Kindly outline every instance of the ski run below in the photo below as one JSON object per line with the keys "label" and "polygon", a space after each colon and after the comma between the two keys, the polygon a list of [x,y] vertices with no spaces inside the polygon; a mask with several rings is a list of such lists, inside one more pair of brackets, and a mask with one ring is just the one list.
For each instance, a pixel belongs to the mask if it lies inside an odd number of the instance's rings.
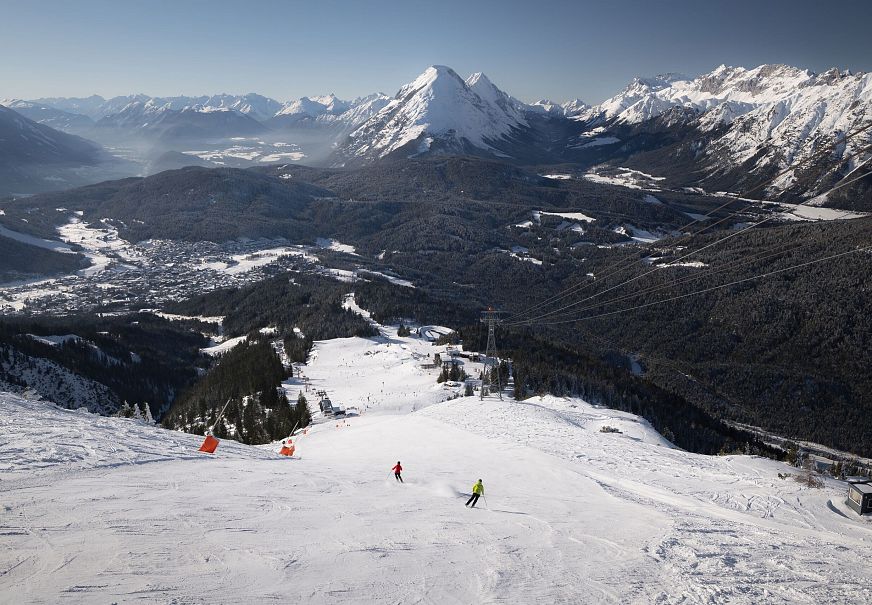
{"label": "ski run below", "polygon": [[[872,524],[846,508],[844,484],[830,480],[819,490],[777,476],[795,470],[771,460],[745,456],[706,457],[675,449],[639,417],[572,399],[537,397],[524,401],[451,397],[456,392],[435,382],[437,370],[421,368],[430,352],[448,353],[418,337],[398,338],[395,327],[379,326],[381,336],[317,342],[308,364],[300,368],[313,389],[325,389],[335,401],[358,406],[364,414],[340,420],[320,417],[297,441],[295,458],[277,456],[279,444],[251,447],[224,439],[214,456],[197,453],[202,437],[165,430],[133,420],[103,417],[0,393],[0,476],[0,603],[457,603],[864,604],[872,602],[872,568],[869,564]],[[475,510],[463,506],[476,479],[483,478],[486,493]],[[400,459],[405,483],[396,483],[390,468]],[[365,314],[350,298],[347,307]]]}

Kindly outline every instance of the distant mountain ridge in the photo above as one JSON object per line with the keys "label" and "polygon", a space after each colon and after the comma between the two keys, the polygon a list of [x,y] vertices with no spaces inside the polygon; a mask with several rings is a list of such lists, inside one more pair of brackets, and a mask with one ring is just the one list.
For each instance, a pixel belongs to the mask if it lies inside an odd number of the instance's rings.
{"label": "distant mountain ridge", "polygon": [[[799,161],[816,160],[782,176],[768,187],[768,195],[808,198],[824,194],[849,175],[862,175],[869,157],[872,130],[836,148],[832,157],[817,159],[817,151],[872,122],[872,75],[831,70],[821,74],[783,65],[765,65],[750,69],[722,66],[695,79],[675,73],[636,79],[617,95],[593,107],[576,100],[562,105],[544,99],[528,106],[495,87],[483,74],[474,74],[464,81],[448,67],[434,66],[399,91],[392,101],[341,143],[333,159],[336,164],[371,162],[393,157],[432,153],[472,153],[533,163],[572,163],[588,166],[600,163],[628,163],[643,170],[652,166],[674,186],[695,186],[739,192]],[[860,196],[866,199],[870,188],[861,186]]]}
{"label": "distant mountain ridge", "polygon": [[[798,161],[816,160],[777,179],[763,194],[780,198],[818,199],[815,203],[830,204],[828,192],[851,176],[865,175],[872,135],[869,131],[837,147],[831,157],[818,159],[815,152],[872,121],[872,75],[831,70],[819,74],[787,65],[762,65],[751,69],[722,65],[698,78],[672,73],[646,78],[638,77],[612,98],[590,107],[578,99],[561,104],[545,99],[526,104],[505,93],[480,72],[464,79],[447,66],[431,66],[391,97],[380,93],[347,101],[332,94],[305,97],[284,103],[255,94],[157,98],[144,95],[13,101],[25,114],[69,132],[94,119],[100,132],[110,129],[130,137],[146,132],[163,140],[258,136],[271,131],[284,142],[304,141],[315,153],[301,155],[316,164],[357,165],[425,154],[479,155],[529,164],[570,164],[582,170],[600,164],[627,166],[666,178],[669,187],[691,186],[742,193]],[[863,181],[835,195],[861,199],[858,209],[872,209],[872,188]]]}
{"label": "distant mountain ridge", "polygon": [[76,180],[84,168],[95,166],[105,159],[105,154],[100,146],[88,140],[56,130],[46,125],[37,123],[10,109],[0,105],[0,194],[22,191],[37,191],[57,188],[58,184],[68,183],[68,185],[81,184],[81,180]]}
{"label": "distant mountain ridge", "polygon": [[[835,69],[819,74],[784,65],[765,65],[750,69],[722,65],[708,74],[693,78],[669,74],[648,79],[638,78],[619,94],[578,114],[573,118],[607,130],[644,131],[647,125],[668,126],[675,132],[684,131],[666,154],[661,153],[660,161],[686,164],[693,173],[693,177],[703,188],[741,190],[741,185],[770,176],[797,162],[810,159],[820,149],[872,123],[872,74],[843,72]],[[868,161],[870,154],[862,151],[872,143],[872,132],[868,131],[835,148],[832,156],[782,176],[769,187],[769,194],[799,196],[806,199],[824,193]],[[649,154],[641,157],[640,163],[652,160]]]}
{"label": "distant mountain ridge", "polygon": [[256,135],[268,130],[261,123],[246,114],[232,108],[198,105],[186,106],[180,109],[174,109],[172,103],[161,104],[152,99],[146,102],[133,101],[117,113],[100,119],[96,124],[96,129],[111,129],[133,131],[150,134],[162,139],[183,139],[216,138]]}
{"label": "distant mountain ridge", "polygon": [[384,107],[390,101],[390,97],[381,93],[376,93],[348,101],[340,100],[332,93],[328,95],[301,98],[284,104],[276,114],[266,122],[269,127],[279,131],[297,128],[323,128],[339,132],[340,136],[355,129],[361,124]]}
{"label": "distant mountain ridge", "polygon": [[99,147],[82,138],[63,133],[42,124],[37,123],[8,108],[0,106],[0,164],[5,166],[36,163],[80,163],[84,164],[96,162],[100,151]]}
{"label": "distant mountain ridge", "polygon": [[67,112],[86,116],[96,121],[119,112],[132,103],[138,102],[161,106],[168,106],[168,109],[179,110],[189,107],[198,106],[218,109],[223,108],[232,109],[261,121],[273,116],[283,106],[279,101],[254,93],[242,95],[223,94],[190,96],[155,97],[143,94],[135,94],[119,96],[106,99],[96,94],[86,98],[66,97],[40,98],[31,102],[51,107]]}
{"label": "distant mountain ridge", "polygon": [[21,108],[28,110],[32,108],[51,109],[65,114],[87,118],[93,123],[108,118],[113,122],[124,122],[124,117],[117,114],[130,113],[131,108],[140,107],[149,110],[177,111],[194,110],[206,113],[221,110],[231,110],[263,123],[282,124],[282,118],[292,117],[297,120],[317,118],[330,115],[334,119],[349,111],[348,121],[356,123],[352,116],[363,113],[368,117],[374,102],[379,110],[390,98],[380,92],[350,100],[340,99],[333,94],[301,97],[284,103],[255,93],[236,95],[223,93],[214,95],[158,97],[141,94],[124,95],[106,99],[97,95],[85,98],[70,98],[58,97],[29,100],[12,99],[0,100],[0,104],[16,109]]}
{"label": "distant mountain ridge", "polygon": [[65,111],[39,102],[16,99],[0,99],[0,105],[13,110],[19,114],[37,123],[71,134],[81,134],[94,127],[94,120],[82,114]]}

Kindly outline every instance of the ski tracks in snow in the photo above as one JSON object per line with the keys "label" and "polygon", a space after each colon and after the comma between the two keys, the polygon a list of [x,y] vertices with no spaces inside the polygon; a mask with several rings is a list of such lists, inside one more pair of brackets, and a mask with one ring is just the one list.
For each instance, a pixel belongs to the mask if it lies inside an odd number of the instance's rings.
{"label": "ski tracks in snow", "polygon": [[[668,520],[641,548],[649,562],[638,569],[647,579],[628,592],[633,583],[629,578],[622,581],[620,602],[675,604],[780,603],[868,603],[872,598],[868,572],[858,571],[858,553],[867,551],[872,534],[866,524],[857,524],[825,507],[832,499],[826,490],[808,490],[796,484],[773,478],[783,467],[771,461],[742,457],[703,457],[665,446],[643,420],[550,397],[540,403],[487,401],[467,406],[467,414],[452,413],[448,408],[462,404],[451,402],[420,412],[490,438],[545,452],[563,460],[572,460],[578,473],[593,480],[599,489],[621,502],[639,504],[649,517],[654,510]],[[598,432],[605,419],[624,433],[603,435]],[[578,510],[579,523],[590,511]],[[628,516],[615,514],[622,522]]]}
{"label": "ski tracks in snow", "polygon": [[[545,398],[528,403],[464,398],[430,406],[411,414],[374,414],[352,419],[342,430],[329,423],[315,425],[298,442],[303,459],[282,459],[269,447],[250,448],[224,439],[214,458],[194,452],[203,438],[158,429],[129,421],[77,413],[3,394],[0,428],[17,438],[0,444],[0,490],[4,514],[0,527],[0,595],[21,603],[144,602],[173,604],[296,601],[316,603],[518,603],[801,604],[872,602],[866,560],[872,527],[839,512],[833,487],[813,490],[775,478],[783,466],[759,458],[698,456],[673,448],[638,417],[569,400]],[[478,477],[484,478],[487,508],[463,509],[464,494]],[[388,472],[397,459],[403,461],[405,484],[397,484]],[[622,432],[600,433],[603,425]]]}

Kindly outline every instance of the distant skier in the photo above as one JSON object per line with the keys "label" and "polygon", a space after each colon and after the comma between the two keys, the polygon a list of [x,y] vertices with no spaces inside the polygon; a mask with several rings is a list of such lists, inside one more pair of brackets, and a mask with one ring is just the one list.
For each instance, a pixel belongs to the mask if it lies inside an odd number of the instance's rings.
{"label": "distant skier", "polygon": [[464,506],[469,506],[474,507],[478,500],[480,496],[484,496],[484,489],[482,479],[479,479],[474,485],[472,489],[472,495]]}
{"label": "distant skier", "polygon": [[403,470],[399,460],[396,465],[392,469],[394,472],[395,477],[397,481],[403,483],[403,480],[401,474],[402,470]]}

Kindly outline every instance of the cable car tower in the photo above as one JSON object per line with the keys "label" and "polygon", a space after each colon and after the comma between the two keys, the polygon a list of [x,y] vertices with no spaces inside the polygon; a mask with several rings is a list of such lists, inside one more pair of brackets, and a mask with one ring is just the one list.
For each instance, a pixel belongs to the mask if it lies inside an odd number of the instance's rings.
{"label": "cable car tower", "polygon": [[490,306],[487,310],[482,312],[480,321],[488,326],[488,337],[485,354],[484,365],[480,395],[480,399],[483,399],[486,394],[490,394],[494,387],[493,383],[494,377],[496,382],[496,391],[500,399],[502,399],[502,388],[500,372],[500,368],[495,339],[495,325],[502,322],[498,317],[499,311],[494,311]]}

